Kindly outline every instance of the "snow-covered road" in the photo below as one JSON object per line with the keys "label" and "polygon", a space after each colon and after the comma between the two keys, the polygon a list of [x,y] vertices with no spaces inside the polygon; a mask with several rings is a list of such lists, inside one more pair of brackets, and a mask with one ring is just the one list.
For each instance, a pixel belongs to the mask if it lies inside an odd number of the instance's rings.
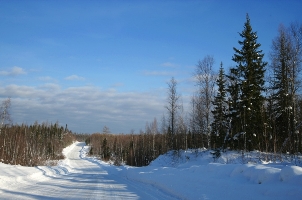
{"label": "snow-covered road", "polygon": [[[82,150],[85,144],[83,143],[74,143],[65,153],[66,159],[57,166],[50,167],[45,166],[41,166],[34,168],[6,165],[7,173],[3,172],[6,176],[0,176],[0,182],[2,182],[0,189],[0,195],[1,199],[176,199],[159,190],[155,187],[129,180],[114,173],[108,173],[105,166],[102,166],[99,162],[95,162],[82,156]],[[11,180],[8,175],[11,174]]]}

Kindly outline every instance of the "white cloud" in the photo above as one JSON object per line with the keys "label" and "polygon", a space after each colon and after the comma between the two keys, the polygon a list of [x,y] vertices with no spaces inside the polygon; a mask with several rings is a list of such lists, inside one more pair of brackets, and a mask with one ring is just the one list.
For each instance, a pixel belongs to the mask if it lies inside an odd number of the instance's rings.
{"label": "white cloud", "polygon": [[49,76],[45,76],[43,77],[39,77],[38,80],[43,81],[55,81],[57,80]]}
{"label": "white cloud", "polygon": [[92,86],[72,87],[62,89],[59,85],[53,84],[47,84],[36,87],[15,85],[9,85],[0,88],[0,102],[7,97],[11,97],[12,102],[11,109],[11,115],[14,123],[25,123],[30,124],[36,121],[41,122],[54,122],[58,121],[64,125],[67,124],[72,131],[93,133],[102,130],[103,126],[108,126],[112,132],[118,133],[121,132],[127,133],[132,129],[138,132],[141,128],[143,129],[147,121],[151,121],[156,116],[159,121],[164,111],[165,99],[152,93],[132,92],[119,92],[113,89],[105,90]]}
{"label": "white cloud", "polygon": [[124,83],[120,82],[116,82],[118,83],[115,83],[111,86],[115,88],[117,87],[121,87],[124,86]]}
{"label": "white cloud", "polygon": [[174,68],[178,67],[178,65],[170,62],[166,62],[164,63],[163,63],[159,66],[166,67],[170,67]]}
{"label": "white cloud", "polygon": [[143,75],[148,76],[174,76],[175,74],[175,72],[163,71],[143,71]]}
{"label": "white cloud", "polygon": [[24,71],[25,70],[19,67],[15,66],[13,67],[12,68],[8,70],[4,70],[0,71],[0,75],[7,76],[15,76],[25,74],[27,73]]}
{"label": "white cloud", "polygon": [[85,80],[85,78],[77,75],[73,75],[66,77],[65,80],[76,81],[81,81]]}

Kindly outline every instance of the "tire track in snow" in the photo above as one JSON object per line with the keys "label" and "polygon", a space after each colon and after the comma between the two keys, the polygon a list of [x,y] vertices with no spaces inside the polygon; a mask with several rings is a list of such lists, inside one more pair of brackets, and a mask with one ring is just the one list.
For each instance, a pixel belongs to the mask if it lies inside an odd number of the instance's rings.
{"label": "tire track in snow", "polygon": [[[142,191],[143,193],[144,198],[142,199],[163,199],[167,200],[172,199],[184,199],[186,198],[181,198],[178,196],[173,195],[172,193],[168,193],[155,185],[156,184],[151,183],[149,184],[144,182],[140,182],[135,180],[128,179],[128,177],[117,175],[115,173],[111,173],[109,172],[110,177],[112,177],[112,179],[116,180],[120,183],[124,183],[125,184],[130,188],[131,188],[136,191]],[[94,163],[98,165],[102,168],[108,169],[108,167],[107,163],[106,165],[101,164],[104,162],[91,158],[85,156],[85,155],[84,145],[80,152],[80,156],[81,158],[89,161]],[[112,166],[109,167],[110,169]]]}

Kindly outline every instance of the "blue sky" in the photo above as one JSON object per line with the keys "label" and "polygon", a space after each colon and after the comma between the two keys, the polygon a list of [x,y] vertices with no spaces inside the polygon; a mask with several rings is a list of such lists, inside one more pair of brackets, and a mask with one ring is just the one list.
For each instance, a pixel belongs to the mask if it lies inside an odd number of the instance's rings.
{"label": "blue sky", "polygon": [[225,69],[234,64],[231,59],[234,52],[233,47],[238,47],[239,34],[243,29],[246,13],[249,13],[253,30],[258,32],[258,42],[262,44],[261,48],[265,54],[265,60],[269,62],[269,53],[272,40],[277,34],[278,26],[282,23],[286,26],[293,22],[302,23],[302,1],[295,0],[263,1],[258,0],[250,1],[105,1],[0,1],[0,100],[11,97],[11,116],[14,123],[58,122],[63,125],[67,124],[72,131],[89,133],[100,132],[105,125],[114,133],[128,133],[132,128],[137,132],[144,128],[147,121],[152,122],[155,116],[159,122],[165,110],[167,83],[173,75],[178,82],[178,90],[186,106],[195,88],[192,78],[196,63],[208,54],[215,57],[215,69],[219,69],[219,63],[223,61]]}

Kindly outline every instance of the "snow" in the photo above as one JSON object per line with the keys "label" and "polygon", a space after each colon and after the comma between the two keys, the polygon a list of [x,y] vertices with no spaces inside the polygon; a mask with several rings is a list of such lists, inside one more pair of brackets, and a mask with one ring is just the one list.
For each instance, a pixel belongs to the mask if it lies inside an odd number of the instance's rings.
{"label": "snow", "polygon": [[[180,157],[173,158],[173,156],[161,156],[148,167],[138,168],[129,168],[123,173],[130,179],[157,186],[167,193],[172,193],[182,199],[302,199],[302,168],[297,166],[290,166],[279,164],[240,164],[240,156],[229,155],[225,155],[217,161],[221,163],[213,163],[213,159],[208,151],[203,153],[198,153],[197,158],[195,152],[181,152]],[[228,162],[231,164],[221,164]]]}
{"label": "snow", "polygon": [[214,160],[210,152],[205,150],[172,152],[160,156],[148,166],[144,167],[116,166],[87,156],[89,147],[77,142],[63,150],[66,159],[59,161],[57,166],[49,166],[27,167],[7,165],[0,162],[0,199],[302,199],[302,168],[289,163],[278,163],[262,162],[257,159],[257,151],[247,156],[243,157],[241,153],[231,152],[223,153],[219,159]]}
{"label": "snow", "polygon": [[141,199],[175,199],[169,195],[158,190],[154,187],[148,187],[136,182],[119,177],[112,173],[108,173],[110,168],[105,163],[103,164],[92,159],[86,159],[86,151],[88,148],[84,146],[84,143],[79,143],[77,142],[67,148],[63,151],[66,157],[67,158],[59,162],[57,166],[49,166],[27,167],[7,165],[0,162],[0,199]]}

